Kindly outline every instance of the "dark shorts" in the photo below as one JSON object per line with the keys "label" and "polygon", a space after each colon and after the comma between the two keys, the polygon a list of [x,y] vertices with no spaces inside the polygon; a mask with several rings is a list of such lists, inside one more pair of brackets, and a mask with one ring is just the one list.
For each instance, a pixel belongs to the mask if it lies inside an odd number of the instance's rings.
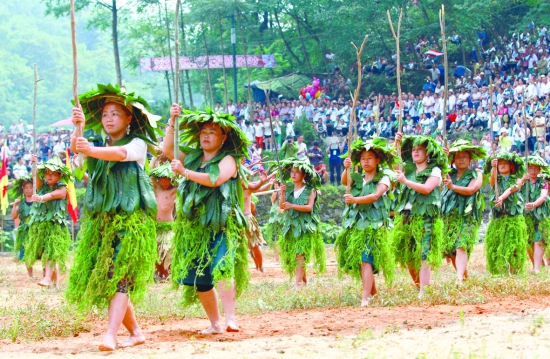
{"label": "dark shorts", "polygon": [[268,139],[272,137],[271,135],[264,135],[264,139]]}

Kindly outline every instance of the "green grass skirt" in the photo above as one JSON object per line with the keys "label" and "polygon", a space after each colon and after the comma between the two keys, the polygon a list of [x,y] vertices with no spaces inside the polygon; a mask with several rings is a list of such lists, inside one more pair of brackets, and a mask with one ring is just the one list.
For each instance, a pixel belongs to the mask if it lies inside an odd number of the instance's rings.
{"label": "green grass skirt", "polygon": [[281,236],[279,240],[281,265],[283,269],[292,278],[298,266],[297,255],[304,255],[306,266],[313,260],[315,266],[316,266],[318,273],[326,273],[326,256],[324,244],[322,240],[322,236],[319,230],[314,232],[304,233],[298,238],[294,237],[292,228],[290,229],[285,236]]}
{"label": "green grass skirt", "polygon": [[16,238],[15,251],[18,256],[20,251],[22,247],[24,248],[27,242],[28,237],[29,229],[28,225],[24,224],[20,224],[16,230]]}
{"label": "green grass skirt", "polygon": [[279,222],[276,222],[272,223],[267,223],[264,228],[265,228],[264,232],[264,239],[267,243],[270,248],[275,250],[278,249],[278,242],[282,235],[282,226]]}
{"label": "green grass skirt", "polygon": [[35,263],[40,258],[43,264],[49,263],[52,266],[58,265],[60,273],[65,273],[67,263],[69,258],[68,254],[71,244],[71,237],[68,229],[66,225],[50,221],[36,221],[29,226],[29,231],[25,246],[25,253],[24,260],[26,263],[27,267],[32,267]]}
{"label": "green grass skirt", "polygon": [[533,216],[528,215],[524,215],[527,229],[528,241],[528,249],[532,254],[532,245],[536,242],[542,241],[545,246],[545,257],[548,257],[550,254],[549,244],[550,230],[550,218],[545,218],[538,222],[538,231],[535,231],[535,225],[537,221]]}
{"label": "green grass skirt", "polygon": [[459,215],[456,211],[448,215],[442,216],[443,224],[444,222],[443,247],[443,253],[448,256],[451,256],[456,249],[461,248],[465,250],[469,256],[470,256],[479,237],[479,230],[481,223],[473,218],[473,216],[463,215]]}
{"label": "green grass skirt", "polygon": [[359,231],[355,225],[351,228],[343,229],[335,241],[335,248],[337,259],[339,275],[343,273],[350,275],[360,281],[361,279],[362,256],[365,251],[369,251],[369,254],[373,257],[376,268],[372,268],[376,271],[382,270],[386,281],[386,285],[390,286],[394,277],[395,263],[393,249],[390,241],[389,230],[384,227],[375,230],[370,227]]}
{"label": "green grass skirt", "polygon": [[527,227],[525,223],[525,219],[523,215],[518,215],[514,216],[506,216],[498,218],[494,218],[490,221],[485,238],[485,252],[487,263],[487,268],[491,274],[508,274],[511,268],[515,274],[523,272],[526,265],[527,249],[528,245],[527,232]]}
{"label": "green grass skirt", "polygon": [[390,239],[395,251],[395,261],[407,269],[410,265],[418,271],[422,263],[422,254],[425,253],[427,262],[432,269],[439,268],[442,264],[442,251],[443,221],[438,217],[434,217],[431,225],[425,222],[424,216],[418,215],[413,215],[408,217],[409,221],[405,223],[405,216],[402,212],[395,216],[394,222],[394,226],[390,233]]}
{"label": "green grass skirt", "polygon": [[110,300],[114,295],[120,282],[127,281],[128,296],[134,305],[146,294],[147,284],[153,282],[153,276],[157,255],[155,221],[141,209],[131,214],[122,213],[116,214],[108,213],[86,214],[83,219],[78,236],[79,242],[69,280],[66,296],[69,302],[78,305],[81,310],[89,310],[94,306],[101,308],[107,307]]}
{"label": "green grass skirt", "polygon": [[[174,222],[173,258],[171,268],[171,277],[174,288],[178,288],[191,269],[196,269],[197,274],[204,272],[214,260],[210,246],[210,239],[217,234],[209,228],[203,226],[200,222],[199,215],[191,221],[182,216]],[[216,265],[212,273],[214,285],[218,285],[218,281],[234,280],[237,298],[248,288],[250,277],[248,269],[248,241],[245,234],[246,227],[238,225],[234,216],[229,215],[224,231],[227,248],[227,253],[234,253],[234,260],[222,260],[220,265]],[[191,305],[198,302],[196,287],[184,285],[183,290],[183,305]],[[200,266],[195,265],[200,260]]]}

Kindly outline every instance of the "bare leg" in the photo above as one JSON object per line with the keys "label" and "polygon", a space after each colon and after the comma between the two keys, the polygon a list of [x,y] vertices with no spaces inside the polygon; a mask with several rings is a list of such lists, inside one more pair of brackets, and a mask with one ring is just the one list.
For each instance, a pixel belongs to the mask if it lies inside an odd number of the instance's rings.
{"label": "bare leg", "polygon": [[99,347],[99,351],[112,351],[116,348],[117,342],[117,334],[121,324],[126,314],[128,307],[129,303],[129,299],[126,294],[116,292],[110,302],[108,312],[108,320],[109,320],[107,332],[105,335],[102,343]]}
{"label": "bare leg", "polygon": [[413,281],[417,287],[420,285],[419,272],[412,266],[408,268],[410,275]]}
{"label": "bare leg", "polygon": [[456,260],[455,258],[456,263],[456,267],[459,284],[460,282],[461,284],[465,277],[465,274],[468,260],[468,256],[466,251],[462,248],[458,248],[457,251]]}
{"label": "bare leg", "polygon": [[[456,256],[452,256],[448,258],[452,263],[453,266],[456,271],[457,269],[457,264],[456,262],[457,258]],[[457,255],[458,257],[458,253],[457,251]]]}
{"label": "bare leg", "polygon": [[280,262],[279,251],[277,247],[274,250],[274,259],[276,263],[279,263]]}
{"label": "bare leg", "polygon": [[528,248],[527,251],[528,256],[531,261],[533,266],[533,271],[534,269],[534,252],[535,244],[531,245],[531,248]]}
{"label": "bare leg", "polygon": [[29,276],[29,278],[34,279],[33,274],[33,267],[27,267],[27,271]]}
{"label": "bare leg", "polygon": [[48,262],[45,267],[45,274],[43,279],[38,283],[36,283],[40,286],[46,287],[50,286],[52,282],[52,278],[54,271],[54,270],[50,265]]}
{"label": "bare leg", "polygon": [[374,281],[373,269],[370,263],[363,262],[361,267],[362,281],[362,297],[361,306],[368,306],[369,302],[370,302]]}
{"label": "bare leg", "polygon": [[220,316],[219,312],[218,303],[217,293],[215,289],[213,289],[207,292],[198,292],[198,296],[205,311],[211,323],[210,327],[204,330],[199,332],[199,334],[219,334],[223,333],[223,331],[220,320]]}
{"label": "bare leg", "polygon": [[262,272],[263,272],[263,257],[262,253],[261,248],[260,246],[254,246],[256,247],[252,247],[251,250],[253,254],[253,259],[255,263],[256,267],[256,269]]}
{"label": "bare leg", "polygon": [[296,257],[298,264],[297,268],[296,269],[296,277],[295,288],[298,289],[301,287],[301,283],[304,282],[307,286],[307,281],[305,269],[305,262],[304,264],[305,259],[303,255],[297,255]]}
{"label": "bare leg", "polygon": [[119,346],[121,347],[130,347],[142,344],[145,342],[145,337],[138,325],[135,314],[133,306],[128,299],[128,305],[122,323],[126,328],[129,331],[130,335],[124,343]]}
{"label": "bare leg", "polygon": [[234,285],[231,280],[227,280],[218,282],[218,289],[220,297],[225,314],[226,328],[227,332],[239,332],[239,329],[236,323],[235,313],[236,301],[236,294],[235,290]]}
{"label": "bare leg", "polygon": [[544,245],[542,241],[540,241],[534,243],[534,265],[533,269],[535,273],[539,273],[541,265],[543,261],[544,251]]}
{"label": "bare leg", "polygon": [[421,297],[424,293],[424,287],[430,285],[431,270],[427,263],[427,261],[423,260],[422,262],[422,266],[419,272],[420,286],[419,297]]}

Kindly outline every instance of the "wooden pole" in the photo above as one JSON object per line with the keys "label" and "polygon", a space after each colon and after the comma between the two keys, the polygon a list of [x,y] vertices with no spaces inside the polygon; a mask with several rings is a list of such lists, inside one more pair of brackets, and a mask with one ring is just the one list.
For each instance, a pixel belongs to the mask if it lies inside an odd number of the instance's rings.
{"label": "wooden pole", "polygon": [[[355,130],[356,122],[357,122],[356,109],[357,102],[359,97],[362,83],[362,69],[361,58],[364,47],[368,39],[368,35],[365,35],[364,39],[360,48],[358,48],[352,41],[351,44],[355,50],[357,58],[358,74],[358,82],[357,87],[352,98],[353,101],[350,116],[350,121],[348,131],[348,158],[351,158],[351,147],[353,139],[353,131]],[[351,187],[351,167],[347,172],[347,178],[346,193],[349,194]]]}
{"label": "wooden pole", "polygon": [[[396,43],[396,63],[397,67],[396,72],[397,79],[398,97],[398,105],[399,109],[398,116],[398,132],[402,133],[402,108],[403,104],[402,100],[401,83],[400,78],[401,74],[400,63],[400,31],[403,11],[401,7],[398,21],[397,32],[395,31],[389,10],[387,10],[387,15],[391,30]],[[399,158],[401,158],[401,147],[397,145],[397,150]]]}
{"label": "wooden pole", "polygon": [[[528,161],[529,151],[528,147],[527,126],[527,112],[525,103],[526,99],[526,86],[524,83],[523,87],[522,100],[523,114],[522,112],[523,118],[523,122],[525,129],[525,164],[527,171],[528,169]],[[525,203],[527,203],[529,199],[529,186],[530,188],[529,184],[526,188],[526,194]]]}
{"label": "wooden pole", "polygon": [[[269,120],[270,125],[271,133],[274,134],[273,127],[271,112],[270,95],[271,89],[267,90],[264,89],[264,93],[266,97],[267,108],[267,112]],[[281,181],[283,181],[283,176],[279,158],[278,149],[278,145],[276,142],[274,147],[275,151],[275,156],[278,168],[279,176]]]}
{"label": "wooden pole", "polygon": [[[174,46],[175,50],[175,62],[174,93],[175,103],[178,103],[179,99],[178,97],[179,93],[180,77],[179,51],[178,22],[179,16],[180,0],[177,0],[176,5],[174,16],[175,42]],[[177,160],[179,159],[179,118],[180,117],[176,116],[174,124],[174,159]]]}
{"label": "wooden pole", "polygon": [[[37,65],[35,62],[34,67],[34,86],[33,109],[33,148],[32,152],[36,157],[37,153],[37,142],[36,121],[36,116],[37,94],[37,89],[38,82],[42,80],[38,78]],[[33,194],[36,194],[36,187],[37,165],[36,161],[32,163],[33,185]]]}
{"label": "wooden pole", "polygon": [[222,69],[224,85],[224,97],[225,105],[228,110],[228,104],[227,83],[227,79],[225,63],[225,57],[223,41],[223,35],[222,20],[221,13],[218,9],[218,18],[220,37],[220,46],[222,58]]}
{"label": "wooden pole", "polygon": [[380,125],[379,121],[381,110],[380,105],[381,101],[381,95],[379,94],[376,101],[377,112],[376,113],[376,136],[379,137],[380,135]]}
{"label": "wooden pole", "polygon": [[446,126],[447,122],[447,110],[448,88],[448,65],[447,48],[445,30],[445,17],[444,6],[442,3],[442,7],[439,14],[440,25],[441,31],[442,41],[444,56],[444,103],[442,116],[443,122],[443,135],[444,147],[446,148],[448,147]]}
{"label": "wooden pole", "polygon": [[[493,96],[494,86],[492,82],[492,78],[493,77],[489,76],[489,82],[490,80],[489,89],[489,99],[490,103],[489,120],[489,125],[491,144],[491,148],[493,148],[494,142],[493,124],[494,118],[492,109],[493,103]],[[497,172],[497,177],[495,183],[495,195],[497,199],[499,197],[498,178],[498,169]],[[493,154],[493,159],[496,158],[496,151],[494,151]]]}
{"label": "wooden pole", "polygon": [[[78,96],[78,57],[76,37],[76,28],[75,13],[74,0],[70,0],[70,11],[71,25],[72,39],[73,61],[73,98],[75,107],[80,108],[80,104]],[[83,137],[83,131],[84,125],[80,123],[77,127],[77,133],[78,137]],[[78,156],[79,162],[79,167],[83,166],[84,160],[83,154],[79,152]]]}

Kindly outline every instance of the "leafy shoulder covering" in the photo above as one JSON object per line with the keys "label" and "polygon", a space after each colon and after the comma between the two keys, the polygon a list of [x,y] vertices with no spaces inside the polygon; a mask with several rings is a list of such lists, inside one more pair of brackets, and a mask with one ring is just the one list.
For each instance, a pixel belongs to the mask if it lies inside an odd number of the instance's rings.
{"label": "leafy shoulder covering", "polygon": [[[484,206],[483,196],[480,190],[470,196],[463,195],[451,190],[444,186],[443,189],[441,203],[441,212],[444,216],[456,211],[460,215],[473,216],[475,220],[481,221],[481,217]],[[465,170],[460,179],[457,178],[458,171],[454,168],[452,168],[449,174],[455,186],[467,187],[473,179],[477,179],[481,174],[474,170]]]}
{"label": "leafy shoulder covering", "polygon": [[[34,202],[30,210],[29,226],[35,222],[40,222],[49,221],[56,222],[60,224],[68,225],[69,223],[67,219],[67,202],[66,197],[62,199],[58,199],[42,202]],[[45,195],[63,187],[67,187],[65,183],[60,181],[55,186],[51,187],[44,183],[42,187],[36,192],[40,195]]]}
{"label": "leafy shoulder covering", "polygon": [[[524,183],[522,187],[522,192],[525,199],[526,197],[526,203],[534,202],[540,197],[545,180],[540,178],[534,183],[529,180]],[[533,209],[534,210],[525,211],[525,214],[534,217],[539,221],[549,217],[550,216],[548,195],[544,202],[540,206]],[[527,198],[527,192],[528,191],[529,195]]]}
{"label": "leafy shoulder covering", "polygon": [[103,108],[106,103],[112,102],[120,104],[129,110],[132,115],[132,120],[130,124],[130,137],[136,137],[140,138],[150,145],[156,145],[158,136],[164,135],[158,126],[161,117],[150,113],[151,109],[147,101],[134,93],[128,93],[123,87],[122,89],[117,85],[106,84],[108,85],[98,84],[96,88],[79,95],[79,101],[81,105],[86,119],[85,130],[91,130],[98,135],[102,134],[103,128],[101,121]]}
{"label": "leafy shoulder covering", "polygon": [[[524,208],[524,197],[521,191],[517,191],[511,194],[503,203],[502,208],[497,208],[495,205],[496,195],[494,189],[495,188],[491,188],[489,199],[492,209],[494,213],[503,215],[504,214],[513,216],[523,214]],[[502,193],[507,189],[516,185],[517,179],[518,177],[513,175],[506,177],[498,175],[497,180],[499,188],[499,192]]]}
{"label": "leafy shoulder covering", "polygon": [[179,129],[182,131],[180,135],[180,143],[185,144],[183,151],[188,153],[200,148],[200,130],[203,124],[211,122],[217,124],[221,127],[222,131],[227,137],[222,146],[220,151],[231,154],[234,158],[248,158],[248,147],[251,143],[246,137],[246,135],[235,122],[235,117],[230,115],[216,112],[207,107],[205,111],[198,110],[198,111],[185,110],[179,119]]}
{"label": "leafy shoulder covering", "polygon": [[[284,210],[282,220],[283,227],[282,231],[283,237],[291,230],[295,238],[299,238],[303,234],[316,232],[318,229],[318,225],[320,222],[320,207],[319,202],[316,196],[312,212],[302,212],[291,209],[289,210]],[[307,205],[312,191],[316,191],[316,189],[307,185],[298,198],[294,197],[294,184],[288,184],[285,194],[285,201],[298,205]]]}
{"label": "leafy shoulder covering", "polygon": [[[403,184],[400,184],[399,189],[399,193],[397,199],[397,205],[395,209],[396,212],[401,212],[405,207],[408,202],[412,204],[411,214],[426,215],[433,217],[439,215],[441,203],[441,190],[439,185],[429,194],[425,195],[418,192]],[[425,183],[435,167],[439,168],[438,163],[441,161],[430,161],[426,169],[416,174],[416,164],[411,160],[406,162],[404,169],[405,174],[408,180],[423,184]]]}

